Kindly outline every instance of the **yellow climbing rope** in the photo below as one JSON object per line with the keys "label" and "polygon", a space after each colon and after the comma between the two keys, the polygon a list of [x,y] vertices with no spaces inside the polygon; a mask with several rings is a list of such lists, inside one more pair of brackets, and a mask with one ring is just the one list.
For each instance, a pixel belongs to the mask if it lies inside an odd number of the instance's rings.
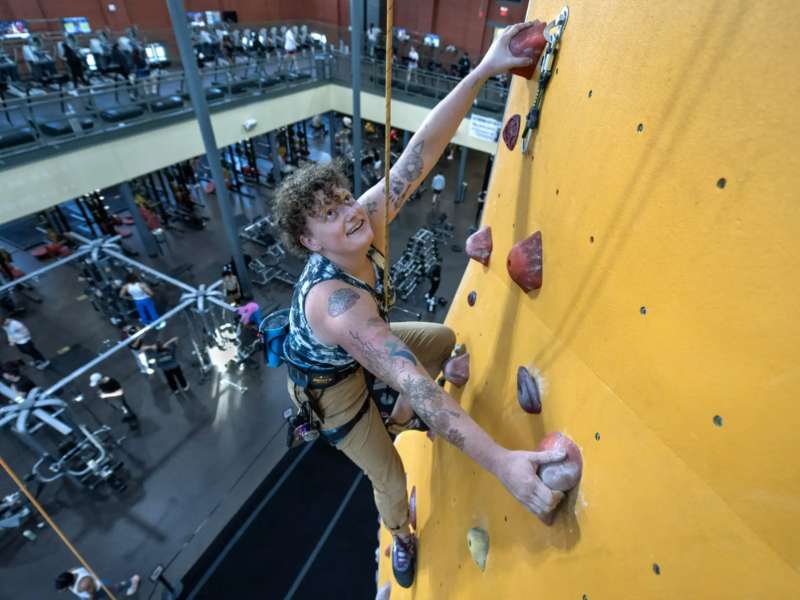
{"label": "yellow climbing rope", "polygon": [[116,598],[100,579],[89,565],[83,558],[77,550],[68,540],[64,534],[19,478],[1,456],[0,459],[0,465],[6,472],[43,518],[56,533],[67,547],[81,564],[90,574],[96,581],[101,581],[100,585],[110,599],[111,600],[116,600]]}
{"label": "yellow climbing rope", "polygon": [[385,31],[386,37],[385,62],[385,112],[384,145],[385,214],[384,231],[385,246],[384,251],[383,287],[383,295],[384,313],[388,315],[389,308],[390,250],[389,224],[390,206],[391,131],[391,100],[393,41],[393,0],[387,0],[386,13],[386,27]]}

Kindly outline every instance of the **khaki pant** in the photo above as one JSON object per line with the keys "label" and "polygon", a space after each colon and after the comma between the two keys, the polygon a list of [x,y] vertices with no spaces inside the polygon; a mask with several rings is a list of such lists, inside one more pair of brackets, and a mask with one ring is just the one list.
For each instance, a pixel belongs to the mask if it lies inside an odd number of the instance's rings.
{"label": "khaki pant", "polygon": [[[392,534],[406,527],[409,518],[405,471],[401,460],[384,426],[375,403],[370,401],[369,409],[337,447],[365,472],[372,483],[376,505],[383,522]],[[419,362],[434,379],[438,375],[445,360],[451,355],[455,342],[455,333],[441,324],[420,322],[391,323],[391,331],[409,347]],[[338,427],[346,423],[356,415],[368,393],[363,370],[359,370],[346,379],[325,390],[318,404],[324,419],[323,430]],[[288,386],[290,396],[297,405],[306,399],[305,393],[290,381]]]}

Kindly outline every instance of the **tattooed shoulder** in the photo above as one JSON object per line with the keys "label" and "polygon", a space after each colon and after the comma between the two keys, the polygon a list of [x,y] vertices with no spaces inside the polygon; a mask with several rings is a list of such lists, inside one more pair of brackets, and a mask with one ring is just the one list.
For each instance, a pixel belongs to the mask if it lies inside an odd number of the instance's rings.
{"label": "tattooed shoulder", "polygon": [[334,291],[328,298],[328,314],[332,317],[337,317],[343,314],[355,305],[359,298],[359,294],[351,288],[341,288]]}

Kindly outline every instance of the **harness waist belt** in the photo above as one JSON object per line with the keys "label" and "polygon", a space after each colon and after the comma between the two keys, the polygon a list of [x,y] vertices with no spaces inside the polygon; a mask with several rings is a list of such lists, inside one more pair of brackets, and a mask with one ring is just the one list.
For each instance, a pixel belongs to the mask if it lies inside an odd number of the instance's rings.
{"label": "harness waist belt", "polygon": [[361,367],[357,362],[350,366],[342,370],[320,371],[305,371],[287,361],[287,368],[290,379],[299,387],[303,389],[324,389],[335,385],[357,371]]}

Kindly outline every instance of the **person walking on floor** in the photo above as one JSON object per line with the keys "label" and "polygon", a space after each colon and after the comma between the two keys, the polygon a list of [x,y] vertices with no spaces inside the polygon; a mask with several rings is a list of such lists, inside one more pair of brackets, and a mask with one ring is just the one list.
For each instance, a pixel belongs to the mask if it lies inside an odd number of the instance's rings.
{"label": "person walking on floor", "polygon": [[3,363],[0,367],[0,377],[18,394],[23,397],[27,397],[28,393],[37,386],[33,381],[21,372],[18,362],[13,362],[9,361]]}
{"label": "person walking on floor", "polygon": [[[133,340],[128,347],[132,354],[139,370],[142,374],[149,375],[155,372],[149,366],[144,344],[144,334]],[[124,340],[134,335],[140,330],[136,325],[130,325],[122,328],[122,335],[121,339]]]}
{"label": "person walking on floor", "polygon": [[26,326],[18,320],[7,317],[3,319],[3,328],[6,333],[9,345],[15,346],[23,353],[31,357],[36,368],[41,370],[50,365],[50,361],[45,358],[34,345],[32,341],[30,332]]}
{"label": "person walking on floor", "polygon": [[296,54],[297,50],[297,44],[295,35],[291,27],[288,27],[284,36],[284,48],[286,59],[289,63],[288,72],[293,73],[297,72]]}
{"label": "person walking on floor", "polygon": [[234,306],[238,305],[242,298],[241,287],[238,278],[230,265],[226,265],[223,269],[222,274],[222,286],[225,296],[225,301]]}
{"label": "person walking on floor", "polygon": [[103,584],[114,594],[123,594],[127,597],[133,596],[138,590],[141,579],[140,575],[136,574],[116,584],[111,584],[103,582],[91,575],[88,570],[81,566],[59,574],[55,580],[55,589],[61,592],[69,591],[78,598],[92,600],[99,600],[109,598],[102,586]]}
{"label": "person walking on floor", "polygon": [[412,45],[409,51],[407,58],[406,85],[406,89],[407,89],[413,75],[415,82],[417,82],[417,72],[419,60],[419,55],[414,46]]}
{"label": "person walking on floor", "polygon": [[159,318],[152,298],[153,294],[152,289],[146,284],[140,281],[136,274],[131,273],[126,277],[126,282],[122,287],[120,291],[120,297],[129,299],[133,301],[143,324],[148,325]]}
{"label": "person walking on floor", "polygon": [[188,391],[190,387],[177,360],[177,337],[174,337],[165,342],[158,342],[153,346],[147,348],[154,350],[156,366],[162,370],[173,395],[177,395],[181,391]]}
{"label": "person walking on floor", "polygon": [[[127,423],[133,429],[137,428],[138,418],[126,401],[124,391],[120,383],[116,379],[97,373],[93,373],[90,377],[90,388],[97,388],[99,397],[105,400],[114,408],[123,413],[122,421]],[[114,399],[119,399],[119,407],[115,406]]]}

